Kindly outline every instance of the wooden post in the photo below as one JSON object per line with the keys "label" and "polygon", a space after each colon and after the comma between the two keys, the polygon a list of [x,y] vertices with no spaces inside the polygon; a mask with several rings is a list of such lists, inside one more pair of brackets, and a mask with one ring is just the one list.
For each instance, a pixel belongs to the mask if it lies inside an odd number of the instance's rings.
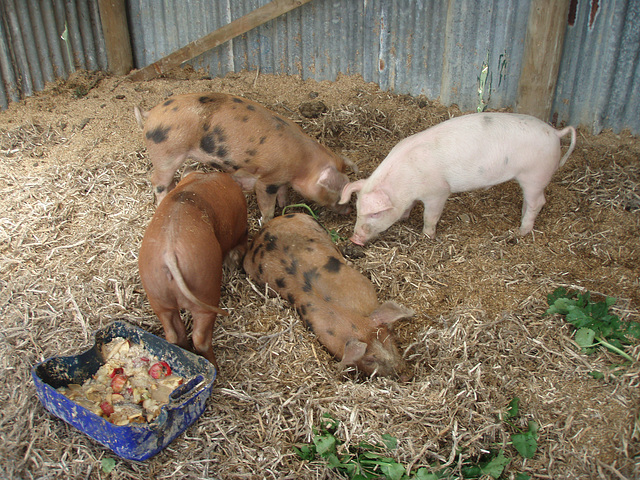
{"label": "wooden post", "polygon": [[549,120],[556,86],[568,15],[570,0],[533,0],[531,4],[526,33],[522,69],[518,89],[516,104],[516,112],[533,115],[545,121]]}
{"label": "wooden post", "polygon": [[125,0],[99,0],[99,6],[102,28],[105,39],[107,55],[110,73],[118,75],[124,75],[130,72],[133,67],[133,61],[131,43],[127,21],[125,5]]}
{"label": "wooden post", "polygon": [[168,71],[197,56],[242,34],[312,0],[274,0],[267,4],[197,40],[149,65],[128,75],[128,79],[134,81],[148,80]]}

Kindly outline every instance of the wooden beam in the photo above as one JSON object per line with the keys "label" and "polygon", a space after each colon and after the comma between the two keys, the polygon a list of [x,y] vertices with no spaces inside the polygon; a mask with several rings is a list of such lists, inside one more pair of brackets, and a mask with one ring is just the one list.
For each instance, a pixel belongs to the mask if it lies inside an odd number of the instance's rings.
{"label": "wooden beam", "polygon": [[133,60],[131,44],[127,21],[125,5],[125,0],[99,0],[99,6],[101,22],[106,45],[109,72],[118,75],[124,75],[130,72],[133,67]]}
{"label": "wooden beam", "polygon": [[167,56],[147,66],[128,75],[128,79],[134,81],[142,81],[151,79],[174,68],[191,59],[242,34],[306,3],[312,0],[274,0],[267,4],[197,40],[192,42]]}
{"label": "wooden beam", "polygon": [[533,115],[547,122],[550,117],[552,104],[556,86],[567,23],[570,0],[561,0],[550,2],[546,0],[533,0],[531,4],[526,33],[522,67],[518,89],[516,112]]}

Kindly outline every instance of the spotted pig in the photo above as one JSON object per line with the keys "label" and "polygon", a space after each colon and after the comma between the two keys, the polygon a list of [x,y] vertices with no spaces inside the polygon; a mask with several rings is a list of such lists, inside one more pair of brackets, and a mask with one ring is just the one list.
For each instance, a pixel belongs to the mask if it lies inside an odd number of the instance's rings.
{"label": "spotted pig", "polygon": [[305,214],[289,214],[275,218],[265,225],[252,241],[244,261],[244,268],[248,275],[261,285],[267,284],[292,304],[305,324],[318,338],[321,343],[344,365],[352,365],[367,375],[396,376],[405,368],[402,358],[396,347],[391,327],[396,320],[412,316],[413,312],[391,301],[379,304],[373,284],[361,273],[349,266],[324,229],[311,217]]}
{"label": "spotted pig", "polygon": [[167,340],[184,348],[189,347],[185,326],[181,318],[180,309],[190,310],[193,318],[192,340],[195,351],[217,366],[212,346],[212,334],[217,314],[229,315],[218,307],[220,296],[223,262],[226,258],[239,264],[246,250],[248,234],[246,200],[240,187],[227,173],[210,173],[192,172],[186,176],[158,207],[145,232],[139,252],[139,271],[142,283],[152,308],[162,323]]}
{"label": "spotted pig", "polygon": [[307,135],[293,122],[248,99],[220,93],[194,93],[172,97],[146,112],[135,106],[136,119],[143,130],[149,156],[154,168],[152,179],[157,204],[173,188],[175,171],[189,158],[231,173],[247,192],[255,190],[263,222],[273,218],[277,198],[281,207],[286,203],[287,184],[304,197],[340,213],[349,213],[350,207],[337,205],[342,188],[349,182],[345,172],[347,160],[337,155]]}

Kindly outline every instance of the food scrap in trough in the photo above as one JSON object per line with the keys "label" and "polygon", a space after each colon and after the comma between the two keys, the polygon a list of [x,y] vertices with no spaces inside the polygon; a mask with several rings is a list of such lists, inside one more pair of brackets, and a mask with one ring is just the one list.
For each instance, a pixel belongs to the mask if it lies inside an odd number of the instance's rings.
{"label": "food scrap in trough", "polygon": [[169,397],[174,390],[184,382],[184,378],[174,374],[166,361],[160,359],[146,350],[143,343],[134,345],[127,339],[119,337],[102,346],[105,362],[93,376],[80,385],[74,383],[58,388],[58,391],[80,405],[95,413],[108,419],[111,423],[122,426],[131,423],[139,423],[150,422],[157,418],[163,406],[169,403]]}

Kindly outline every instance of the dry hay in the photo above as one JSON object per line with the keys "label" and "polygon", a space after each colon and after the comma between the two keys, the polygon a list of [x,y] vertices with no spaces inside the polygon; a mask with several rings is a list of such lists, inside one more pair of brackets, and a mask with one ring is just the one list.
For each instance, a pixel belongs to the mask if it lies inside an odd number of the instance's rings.
{"label": "dry hay", "polygon": [[[497,419],[512,398],[521,398],[521,426],[534,419],[541,426],[538,452],[526,461],[507,445],[508,479],[521,470],[539,478],[639,478],[639,366],[615,368],[621,360],[605,350],[589,357],[579,353],[571,338],[573,330],[560,318],[544,317],[546,295],[561,285],[618,297],[617,314],[638,321],[640,247],[638,197],[640,142],[628,134],[579,135],[579,147],[548,188],[548,202],[538,219],[533,236],[516,237],[521,199],[519,188],[511,184],[452,197],[447,203],[435,241],[421,237],[421,209],[363,250],[340,242],[348,256],[378,287],[380,300],[393,299],[416,310],[416,317],[397,325],[399,344],[413,371],[413,380],[405,384],[382,378],[360,379],[343,375],[324,349],[303,327],[291,305],[253,285],[241,271],[226,272],[222,304],[232,315],[218,319],[213,341],[221,371],[204,415],[164,451],[142,464],[119,459],[110,475],[101,470],[101,460],[114,454],[46,412],[36,398],[29,368],[46,357],[79,353],[92,344],[92,333],[120,317],[161,336],[162,330],[149,307],[137,273],[137,250],[153,209],[148,175],[150,167],[131,109],[135,103],[148,108],[171,95],[209,89],[248,96],[299,122],[308,132],[358,163],[363,177],[369,174],[398,140],[461,112],[425,100],[387,94],[357,77],[341,77],[335,82],[312,82],[293,77],[240,73],[217,79],[202,78],[187,70],[173,76],[133,85],[122,78],[80,74],[0,113],[0,283],[0,354],[5,380],[0,388],[0,461],[6,478],[334,478],[336,474],[321,464],[300,462],[290,447],[308,441],[324,412],[342,421],[339,434],[349,444],[390,434],[400,439],[395,457],[406,465],[455,464],[460,456],[471,460],[509,440],[509,430]],[[321,222],[348,238],[355,220],[320,211]],[[313,97],[327,104],[327,114],[312,120],[300,117],[297,106]],[[255,199],[249,195],[252,234],[257,230]],[[606,373],[600,381],[587,375],[593,369]],[[640,346],[628,350],[637,359]]]}

